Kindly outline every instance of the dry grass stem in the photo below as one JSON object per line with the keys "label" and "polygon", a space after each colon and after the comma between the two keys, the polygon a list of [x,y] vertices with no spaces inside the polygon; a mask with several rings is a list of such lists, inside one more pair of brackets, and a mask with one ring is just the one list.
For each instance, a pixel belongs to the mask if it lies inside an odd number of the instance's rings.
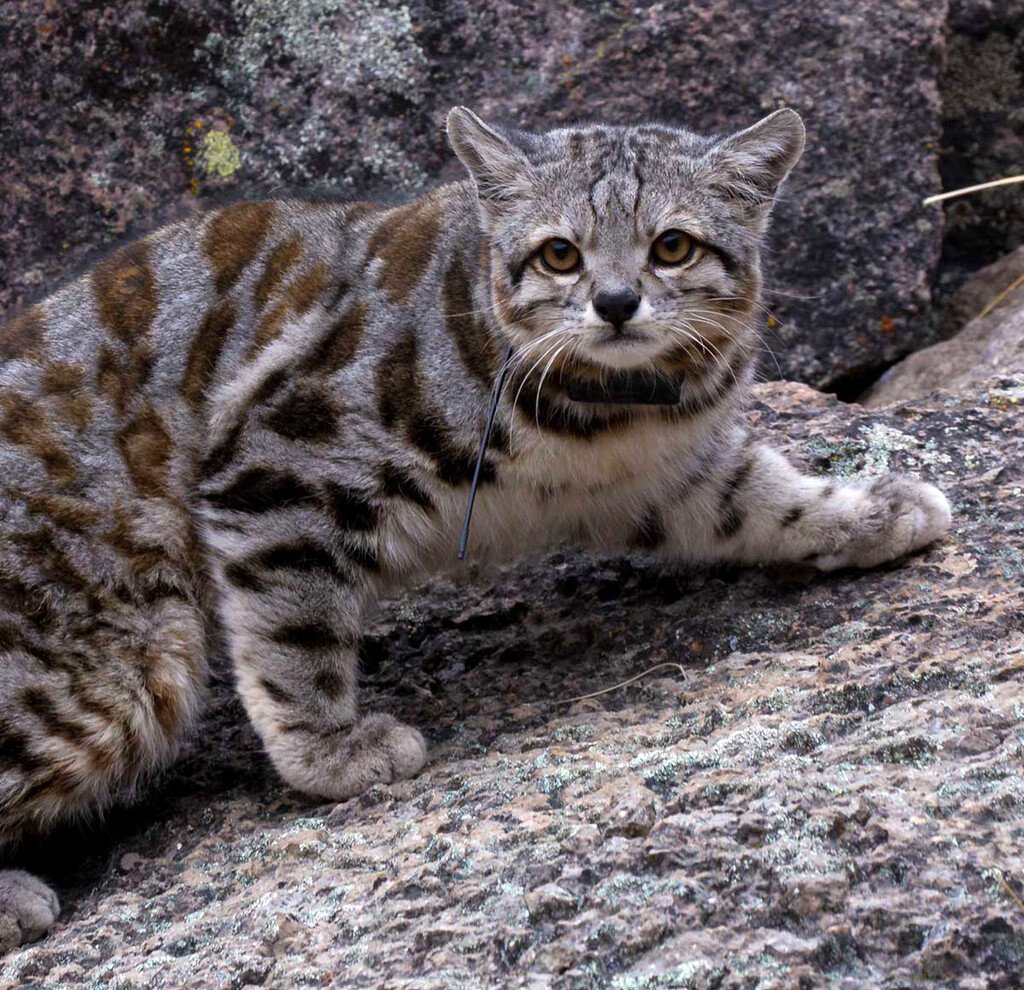
{"label": "dry grass stem", "polygon": [[640,673],[624,681],[604,689],[569,699],[552,702],[557,705],[566,705],[598,697],[620,689],[645,677],[654,672],[667,667],[675,668],[685,679],[685,670],[680,664],[672,662],[664,662],[651,667]]}
{"label": "dry grass stem", "polygon": [[1005,875],[1000,870],[1000,883],[1012,899],[1023,912],[1024,910],[1024,901],[1018,893],[1017,893],[1006,879]]}
{"label": "dry grass stem", "polygon": [[1014,280],[1011,284],[1001,291],[991,300],[986,305],[973,319],[978,319],[988,315],[1005,299],[1018,288],[1024,285],[1024,273]]}
{"label": "dry grass stem", "polygon": [[1005,185],[1024,182],[1024,174],[991,181],[930,196],[923,200],[923,205],[929,205],[976,192]]}

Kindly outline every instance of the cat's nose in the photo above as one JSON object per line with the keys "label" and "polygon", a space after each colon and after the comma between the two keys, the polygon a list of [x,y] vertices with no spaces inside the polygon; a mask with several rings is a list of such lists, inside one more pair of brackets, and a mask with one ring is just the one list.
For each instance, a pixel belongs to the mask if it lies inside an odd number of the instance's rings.
{"label": "cat's nose", "polygon": [[612,291],[604,290],[599,291],[593,298],[593,306],[598,315],[604,320],[618,327],[628,321],[636,312],[640,306],[641,296],[634,289],[626,287],[621,289]]}

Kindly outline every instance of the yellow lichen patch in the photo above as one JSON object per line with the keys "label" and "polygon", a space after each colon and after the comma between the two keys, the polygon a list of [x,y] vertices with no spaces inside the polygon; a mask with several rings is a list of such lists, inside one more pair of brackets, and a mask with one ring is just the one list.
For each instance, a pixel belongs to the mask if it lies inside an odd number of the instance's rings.
{"label": "yellow lichen patch", "polygon": [[203,139],[203,163],[207,175],[226,177],[231,175],[241,167],[241,153],[226,131],[213,130],[206,133]]}

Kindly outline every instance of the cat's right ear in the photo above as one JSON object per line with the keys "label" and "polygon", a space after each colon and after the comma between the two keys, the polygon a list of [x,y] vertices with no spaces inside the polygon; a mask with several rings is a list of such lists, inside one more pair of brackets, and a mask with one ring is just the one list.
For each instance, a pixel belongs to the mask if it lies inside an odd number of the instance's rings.
{"label": "cat's right ear", "polygon": [[779,187],[802,154],[805,141],[805,127],[800,117],[793,109],[784,108],[774,112],[752,126],[718,141],[712,146],[705,159],[709,166],[711,186],[720,190],[727,198],[748,208],[762,224],[777,194]]}
{"label": "cat's right ear", "polygon": [[447,134],[453,150],[466,168],[476,187],[481,204],[485,211],[500,210],[502,205],[516,198],[528,189],[532,175],[532,168],[523,151],[497,129],[487,124],[465,107],[452,108],[447,117]]}

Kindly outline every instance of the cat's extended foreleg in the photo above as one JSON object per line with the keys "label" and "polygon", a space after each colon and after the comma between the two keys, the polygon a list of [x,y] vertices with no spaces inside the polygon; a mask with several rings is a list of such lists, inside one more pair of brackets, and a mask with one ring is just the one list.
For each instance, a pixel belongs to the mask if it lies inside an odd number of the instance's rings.
{"label": "cat's extended foreleg", "polygon": [[307,793],[340,800],[360,793],[372,785],[410,777],[422,767],[427,752],[421,733],[386,714],[359,714],[356,697],[361,596],[352,585],[352,572],[323,544],[274,545],[224,567],[225,594],[221,603],[241,697],[276,769],[289,784]]}
{"label": "cat's extended foreleg", "polygon": [[665,549],[671,554],[697,560],[731,560],[750,563],[782,561],[807,562],[823,570],[851,567],[870,567],[906,555],[933,542],[949,528],[951,517],[947,500],[935,486],[907,476],[887,475],[872,479],[842,481],[803,475],[783,455],[737,431],[727,452],[695,484],[680,487],[664,514]]}

